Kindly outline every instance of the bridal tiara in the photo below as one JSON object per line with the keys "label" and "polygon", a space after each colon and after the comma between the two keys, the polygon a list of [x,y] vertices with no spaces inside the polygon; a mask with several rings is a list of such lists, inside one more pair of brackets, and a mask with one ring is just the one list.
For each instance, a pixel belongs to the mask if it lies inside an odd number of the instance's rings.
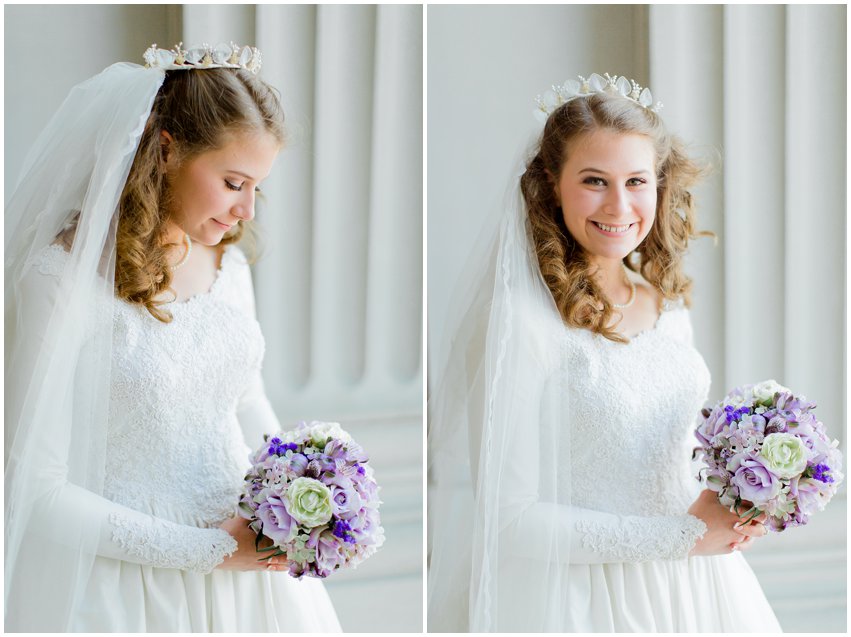
{"label": "bridal tiara", "polygon": [[243,68],[255,74],[261,69],[261,52],[255,47],[246,46],[242,47],[232,42],[228,44],[219,44],[213,47],[206,43],[186,50],[182,49],[183,42],[179,42],[172,50],[158,49],[156,44],[152,44],[145,52],[143,56],[146,68],[160,68],[166,70],[223,68]]}
{"label": "bridal tiara", "polygon": [[661,102],[653,103],[653,98],[649,88],[642,88],[638,83],[623,76],[611,76],[606,72],[603,77],[595,73],[587,79],[582,76],[578,76],[579,80],[568,80],[561,86],[554,86],[543,95],[536,98],[535,116],[542,122],[546,121],[550,114],[561,105],[578,97],[586,97],[596,93],[604,93],[616,95],[632,100],[646,109],[658,113],[663,106]]}

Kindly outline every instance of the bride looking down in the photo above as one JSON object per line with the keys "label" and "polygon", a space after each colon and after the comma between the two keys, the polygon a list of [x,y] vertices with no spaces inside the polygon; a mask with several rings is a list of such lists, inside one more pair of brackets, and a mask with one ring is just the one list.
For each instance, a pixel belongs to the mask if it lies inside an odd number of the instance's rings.
{"label": "bride looking down", "polygon": [[682,270],[682,258],[696,231],[695,204],[689,191],[701,171],[687,156],[682,143],[667,131],[649,92],[624,78],[594,76],[566,83],[539,103],[544,129],[518,181],[489,253],[466,273],[472,282],[449,326],[455,329],[437,391],[430,404],[430,447],[434,532],[429,579],[429,631],[677,632],[779,631],[779,624],[741,553],[767,532],[759,518],[745,525],[696,481],[691,461],[694,427],[710,387],[709,371],[693,345],[689,312],[691,281]]}
{"label": "bride looking down", "polygon": [[147,66],[119,63],[75,87],[35,144],[6,210],[6,552],[5,573],[6,629],[11,631],[158,632],[224,632],[340,631],[336,615],[320,580],[289,577],[284,556],[261,562],[253,531],[235,513],[251,449],[280,427],[265,395],[260,373],[265,343],[255,316],[251,274],[247,258],[238,244],[254,216],[257,193],[284,142],[283,114],[276,91],[257,77],[261,56],[255,48],[231,46],[165,52],[152,47],[145,55]]}

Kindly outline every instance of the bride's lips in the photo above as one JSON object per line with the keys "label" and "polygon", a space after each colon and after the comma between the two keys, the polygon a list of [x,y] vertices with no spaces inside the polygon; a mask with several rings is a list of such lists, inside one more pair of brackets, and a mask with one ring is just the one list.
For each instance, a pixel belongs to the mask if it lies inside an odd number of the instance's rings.
{"label": "bride's lips", "polygon": [[225,224],[222,223],[215,219],[211,219],[223,229],[228,230],[230,230],[232,226]]}
{"label": "bride's lips", "polygon": [[589,220],[589,223],[602,235],[610,237],[621,237],[627,235],[638,222],[634,222],[629,224],[621,224],[613,225],[603,224],[610,228],[622,228],[625,226],[629,226],[619,231],[614,231],[606,230],[600,227],[597,222]]}

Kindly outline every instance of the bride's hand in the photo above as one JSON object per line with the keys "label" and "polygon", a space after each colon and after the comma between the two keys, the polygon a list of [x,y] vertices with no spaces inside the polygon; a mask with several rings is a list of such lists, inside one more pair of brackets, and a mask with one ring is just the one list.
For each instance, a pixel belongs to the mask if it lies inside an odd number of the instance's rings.
{"label": "bride's hand", "polygon": [[744,550],[753,544],[754,539],[766,535],[767,531],[762,523],[765,519],[765,515],[761,514],[748,524],[742,525],[743,519],[723,506],[718,500],[717,493],[707,489],[702,492],[689,509],[688,513],[701,519],[707,525],[707,530],[703,537],[697,541],[689,556],[726,554],[736,550]]}
{"label": "bride's hand", "polygon": [[[286,571],[289,566],[285,555],[264,559],[272,552],[257,552],[255,545],[257,535],[248,525],[248,521],[238,516],[227,520],[219,527],[229,533],[238,542],[238,547],[232,556],[226,557],[222,563],[216,567],[220,569],[245,571],[256,570]],[[273,545],[267,537],[260,542],[260,547],[264,548]]]}

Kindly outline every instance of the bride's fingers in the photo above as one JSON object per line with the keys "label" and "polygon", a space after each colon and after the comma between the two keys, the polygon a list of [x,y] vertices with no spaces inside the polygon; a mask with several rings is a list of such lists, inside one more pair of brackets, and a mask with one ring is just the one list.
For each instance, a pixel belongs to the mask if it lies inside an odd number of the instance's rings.
{"label": "bride's fingers", "polygon": [[267,563],[266,569],[274,571],[284,571],[288,569],[288,561],[284,556],[270,558]]}
{"label": "bride's fingers", "polygon": [[762,537],[766,535],[768,531],[764,525],[755,521],[743,526],[737,524],[733,527],[736,532],[744,536],[752,538],[755,537]]}

